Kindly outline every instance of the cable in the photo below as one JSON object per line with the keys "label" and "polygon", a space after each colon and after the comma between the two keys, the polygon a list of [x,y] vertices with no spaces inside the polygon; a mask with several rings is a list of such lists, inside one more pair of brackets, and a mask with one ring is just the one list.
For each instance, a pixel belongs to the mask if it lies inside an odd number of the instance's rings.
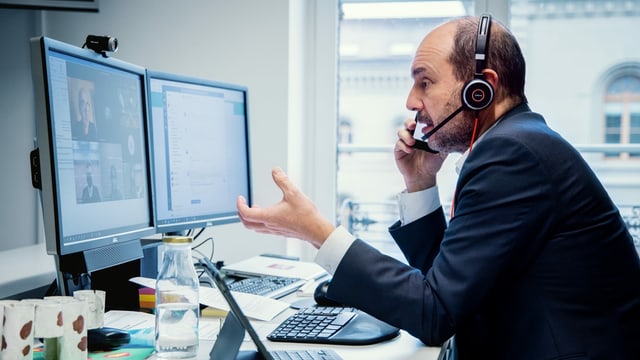
{"label": "cable", "polygon": [[[197,253],[201,255],[201,257],[205,257],[206,255],[199,250],[197,250],[208,242],[212,243],[211,244],[211,249],[210,253],[208,257],[210,261],[213,261],[213,257],[215,252],[215,243],[213,237],[209,237],[197,243],[192,246],[192,251]],[[204,228],[196,235],[196,237],[200,235],[203,232]]]}
{"label": "cable", "polygon": [[205,228],[203,228],[205,227],[201,228],[197,234],[193,237],[195,241],[195,239],[196,239],[204,232]]}

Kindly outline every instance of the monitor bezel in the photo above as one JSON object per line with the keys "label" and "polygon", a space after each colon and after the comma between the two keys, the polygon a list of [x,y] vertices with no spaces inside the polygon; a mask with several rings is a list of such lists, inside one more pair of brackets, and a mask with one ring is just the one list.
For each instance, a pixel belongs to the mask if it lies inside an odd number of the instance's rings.
{"label": "monitor bezel", "polygon": [[[143,67],[100,54],[91,50],[81,48],[44,36],[30,39],[32,71],[34,86],[36,117],[36,134],[39,159],[39,174],[41,181],[41,200],[47,253],[57,257],[59,269],[67,266],[60,261],[60,257],[74,257],[81,253],[98,249],[106,249],[122,246],[130,248],[130,242],[138,242],[141,238],[156,234],[153,213],[153,189],[150,182],[150,173],[151,159],[148,139],[146,95],[146,73]],[[52,104],[50,100],[51,92],[49,78],[49,54],[55,52],[129,73],[139,78],[141,107],[143,118],[141,123],[143,148],[146,153],[145,159],[147,194],[146,205],[149,215],[149,222],[126,230],[119,230],[82,242],[70,245],[63,244],[61,205],[58,198],[60,182],[55,164],[56,160],[55,144],[52,140]],[[94,269],[89,265],[90,270],[96,270],[110,266],[106,263]],[[114,266],[119,260],[114,259]],[[75,268],[79,265],[68,265]]]}
{"label": "monitor bezel", "polygon": [[[245,196],[248,204],[252,204],[252,186],[251,163],[250,140],[249,95],[248,87],[242,85],[223,82],[197,77],[190,76],[168,72],[147,69],[147,90],[148,97],[153,96],[151,86],[152,79],[156,79],[230,90],[242,92],[244,99],[244,131],[243,136],[245,145],[244,149],[244,153],[246,164],[245,170],[247,187]],[[187,220],[183,220],[179,222],[165,223],[163,219],[159,219],[159,207],[157,203],[154,206],[154,220],[157,232],[164,234],[183,234],[192,230],[200,228],[206,228],[221,225],[235,223],[240,221],[237,210],[230,213],[219,213],[203,215],[197,219]],[[156,159],[159,154],[156,153],[154,143],[153,125],[149,124],[149,140],[151,151],[151,164],[152,172],[151,177],[154,194],[158,193],[156,181]],[[149,97],[147,102],[148,109],[147,112],[149,122],[153,122],[152,101]]]}

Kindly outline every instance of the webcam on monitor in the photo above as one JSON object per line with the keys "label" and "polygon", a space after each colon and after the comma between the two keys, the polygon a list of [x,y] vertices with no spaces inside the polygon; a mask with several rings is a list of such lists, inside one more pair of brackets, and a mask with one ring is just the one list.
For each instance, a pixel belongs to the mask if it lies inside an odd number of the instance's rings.
{"label": "webcam on monitor", "polygon": [[116,52],[118,48],[118,42],[117,38],[106,35],[105,36],[93,35],[88,35],[83,46],[95,51],[96,52],[101,54],[105,57],[108,57],[107,52]]}

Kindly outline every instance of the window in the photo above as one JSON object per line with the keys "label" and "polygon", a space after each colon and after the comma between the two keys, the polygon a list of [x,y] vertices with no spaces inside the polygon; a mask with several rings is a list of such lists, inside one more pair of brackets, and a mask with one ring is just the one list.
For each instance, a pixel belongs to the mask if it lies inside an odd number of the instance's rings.
{"label": "window", "polygon": [[[640,63],[632,72],[625,64],[630,59],[640,58],[640,52],[635,35],[640,17],[640,0],[614,0],[610,1],[582,0],[432,1],[408,1],[342,0],[339,34],[339,63],[338,113],[340,134],[337,152],[337,220],[362,239],[377,244],[380,249],[393,254],[395,250],[383,241],[391,241],[386,230],[397,218],[395,195],[405,187],[395,166],[393,151],[397,130],[404,120],[414,115],[405,109],[405,100],[411,84],[409,69],[417,45],[432,28],[451,17],[489,12],[509,27],[520,43],[527,63],[526,93],[532,109],[543,115],[550,126],[578,148],[594,170],[617,205],[634,206],[640,205],[640,162],[636,161],[640,156]],[[442,204],[446,207],[450,204],[457,176],[454,165],[459,155],[451,153],[438,176],[438,185]]]}
{"label": "window", "polygon": [[[637,74],[628,74],[620,76],[613,80],[607,88],[604,98],[605,106],[605,134],[604,141],[608,144],[640,144],[640,64],[637,68]],[[640,152],[608,152],[604,155],[611,158],[627,159],[632,158],[640,158]]]}
{"label": "window", "polygon": [[[337,186],[338,221],[355,235],[377,247],[381,251],[400,259],[404,259],[399,250],[389,235],[387,228],[399,217],[395,195],[404,188],[403,182],[395,166],[393,151],[397,130],[407,118],[415,115],[405,108],[405,100],[412,83],[410,68],[416,47],[430,30],[447,19],[472,13],[474,1],[342,1],[339,40],[339,100]],[[453,193],[453,189],[442,193]]]}

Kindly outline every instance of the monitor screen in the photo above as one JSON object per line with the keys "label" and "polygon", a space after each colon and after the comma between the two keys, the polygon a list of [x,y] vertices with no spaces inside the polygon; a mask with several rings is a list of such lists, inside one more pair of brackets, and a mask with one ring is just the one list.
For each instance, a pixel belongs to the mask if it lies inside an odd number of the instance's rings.
{"label": "monitor screen", "polygon": [[139,238],[155,233],[151,192],[146,119],[146,85],[144,68],[45,37],[31,39],[33,77],[36,107],[36,121],[39,162],[39,175],[47,252],[56,256],[59,273],[78,273],[103,269],[142,256]]}
{"label": "monitor screen", "polygon": [[251,193],[247,99],[247,89],[242,86],[221,83],[160,72],[147,71],[151,142],[153,158],[153,175],[156,227],[159,233],[183,233],[198,228],[240,221],[237,215],[236,200],[240,194],[251,202]]}

